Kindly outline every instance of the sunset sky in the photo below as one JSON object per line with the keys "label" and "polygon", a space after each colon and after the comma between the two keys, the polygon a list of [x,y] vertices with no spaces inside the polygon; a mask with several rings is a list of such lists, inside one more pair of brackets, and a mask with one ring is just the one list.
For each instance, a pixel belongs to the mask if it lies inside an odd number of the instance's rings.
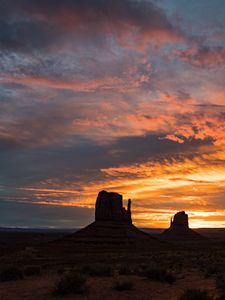
{"label": "sunset sky", "polygon": [[81,227],[93,221],[95,200],[100,189],[122,193],[125,200],[129,198],[133,200],[133,219],[135,224],[142,227],[168,227],[170,217],[179,210],[184,210],[189,214],[191,227],[225,227],[225,0],[218,0],[40,0],[0,0],[0,226],[51,227]]}

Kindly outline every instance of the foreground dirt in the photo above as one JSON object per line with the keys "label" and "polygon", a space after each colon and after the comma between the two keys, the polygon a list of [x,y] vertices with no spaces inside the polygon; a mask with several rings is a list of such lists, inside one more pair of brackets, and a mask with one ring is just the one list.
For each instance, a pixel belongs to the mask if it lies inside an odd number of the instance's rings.
{"label": "foreground dirt", "polygon": [[52,296],[52,291],[59,276],[53,275],[45,275],[12,282],[6,282],[0,283],[0,300],[42,300],[65,299],[72,300],[72,299],[95,300],[105,299],[103,300],[113,299],[124,300],[122,299],[153,300],[177,300],[186,288],[198,288],[207,290],[211,296],[216,298],[218,296],[213,278],[204,278],[200,273],[194,272],[188,272],[180,275],[175,283],[171,285],[166,283],[152,282],[145,278],[137,276],[121,276],[118,278],[129,278],[134,284],[133,290],[120,292],[114,290],[113,287],[115,282],[118,277],[113,277],[89,278],[87,284],[88,288],[86,293],[83,295],[70,295],[62,297],[57,296]]}
{"label": "foreground dirt", "polygon": [[[55,240],[52,236],[47,236],[48,242],[46,244],[46,236],[35,235],[31,242],[30,234],[22,239],[20,234],[16,239],[6,235],[4,243],[0,244],[0,274],[7,268],[14,267],[25,275],[25,279],[16,281],[0,282],[0,300],[50,300],[56,299],[106,300],[123,299],[142,300],[178,300],[183,292],[188,288],[205,289],[214,300],[221,295],[224,289],[225,275],[225,244],[212,242],[192,244],[179,244],[157,243],[155,248],[152,242],[147,245],[143,243],[141,248],[134,245],[102,244],[75,243],[71,238]],[[52,293],[56,283],[59,279],[59,275],[72,270],[77,271],[88,277],[86,293],[82,295],[69,295],[65,297],[53,296]],[[177,279],[174,284],[155,282],[146,279],[146,270],[152,269],[168,271]],[[133,282],[134,288],[129,291],[118,292],[114,288],[117,279],[126,277]],[[87,273],[87,267],[91,267],[98,272],[103,267],[109,267],[114,275],[110,277],[91,277],[91,273]],[[36,267],[42,275],[28,277],[26,270],[30,267]],[[131,274],[125,276],[117,274]],[[123,272],[125,268],[129,272]],[[101,275],[107,275],[104,271]]]}

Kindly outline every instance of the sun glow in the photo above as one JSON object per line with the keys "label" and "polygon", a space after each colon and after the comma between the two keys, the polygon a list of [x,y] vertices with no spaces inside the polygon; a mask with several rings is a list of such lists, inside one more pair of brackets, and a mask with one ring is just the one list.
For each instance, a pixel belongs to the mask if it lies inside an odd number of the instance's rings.
{"label": "sun glow", "polygon": [[[197,156],[193,159],[185,159],[175,158],[170,160],[152,161],[140,164],[129,165],[103,169],[101,171],[105,176],[104,182],[100,181],[93,182],[87,185],[82,185],[78,191],[75,187],[76,183],[71,183],[63,188],[26,187],[18,189],[33,193],[37,203],[52,205],[77,206],[94,208],[96,196],[100,190],[104,189],[121,193],[125,199],[131,198],[133,201],[133,219],[135,224],[141,227],[168,227],[171,216],[179,210],[184,210],[189,214],[191,227],[222,227],[225,223],[225,211],[223,207],[225,191],[224,189],[225,179],[225,161],[223,153],[219,152],[203,154]],[[56,198],[61,200],[53,200]]]}

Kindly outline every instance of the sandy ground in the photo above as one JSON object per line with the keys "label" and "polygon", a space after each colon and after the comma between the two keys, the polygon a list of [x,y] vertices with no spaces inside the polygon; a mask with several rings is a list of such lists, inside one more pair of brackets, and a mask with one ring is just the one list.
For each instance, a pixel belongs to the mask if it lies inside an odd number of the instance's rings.
{"label": "sandy ground", "polygon": [[[175,283],[171,285],[169,284],[149,281],[149,280],[142,277],[134,276],[125,276],[127,277],[134,282],[134,290],[119,292],[114,290],[113,287],[117,277],[113,277],[89,278],[87,282],[88,290],[86,294],[82,295],[52,296],[52,292],[54,285],[58,278],[56,275],[45,275],[12,282],[6,282],[0,283],[0,300],[41,300],[66,299],[70,300],[74,299],[93,300],[107,300],[112,299],[125,300],[123,299],[142,300],[148,299],[155,300],[177,300],[182,293],[187,288],[199,288],[208,290],[209,294],[214,297],[218,296],[216,289],[214,280],[211,278],[204,278],[200,273],[190,272],[179,276],[179,277]],[[124,276],[120,276],[121,279]]]}

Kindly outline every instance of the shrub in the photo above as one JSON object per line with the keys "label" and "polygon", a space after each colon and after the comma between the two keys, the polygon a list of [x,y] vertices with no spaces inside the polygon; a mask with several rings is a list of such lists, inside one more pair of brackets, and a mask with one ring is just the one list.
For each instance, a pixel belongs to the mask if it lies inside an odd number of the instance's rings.
{"label": "shrub", "polygon": [[148,264],[140,264],[138,269],[138,273],[137,271],[136,274],[141,276],[145,276],[147,271],[151,268],[150,267]]}
{"label": "shrub", "polygon": [[61,267],[57,269],[57,274],[60,275],[64,274],[69,271],[68,270],[68,269],[63,267]]}
{"label": "shrub", "polygon": [[148,266],[146,265],[141,264],[143,265],[138,264],[140,265],[131,265],[133,266],[129,265],[130,266],[126,265],[121,265],[118,270],[119,275],[134,275],[145,276],[146,271],[148,268]]}
{"label": "shrub", "polygon": [[62,276],[58,282],[56,284],[53,293],[53,295],[57,295],[76,294],[82,294],[85,292],[86,288],[86,279],[84,275],[76,272],[71,272]]}
{"label": "shrub", "polygon": [[181,295],[180,300],[214,300],[208,295],[207,291],[205,291],[197,289],[188,289]]}
{"label": "shrub", "polygon": [[115,284],[114,289],[118,291],[125,291],[132,290],[134,286],[134,284],[131,280],[125,279],[120,279],[118,280],[117,280]]}
{"label": "shrub", "polygon": [[146,271],[146,276],[149,280],[156,281],[165,282],[171,284],[175,282],[176,280],[175,276],[170,272],[166,270],[162,269],[151,268]]}
{"label": "shrub", "polygon": [[120,275],[129,275],[133,274],[133,272],[129,266],[125,265],[121,265],[118,272]]}
{"label": "shrub", "polygon": [[215,265],[210,265],[206,268],[205,273],[205,277],[209,277],[214,275],[222,273],[224,269],[222,265],[218,265],[214,264]]}
{"label": "shrub", "polygon": [[27,276],[36,276],[41,274],[41,270],[40,266],[27,266],[24,270],[24,274]]}
{"label": "shrub", "polygon": [[20,279],[24,278],[23,277],[23,273],[19,268],[15,267],[11,266],[13,267],[9,267],[1,271],[0,276],[0,281],[4,282],[7,281],[12,281]]}
{"label": "shrub", "polygon": [[113,275],[113,271],[111,267],[111,266],[100,264],[92,264],[94,265],[89,265],[84,267],[83,270],[84,273],[90,276],[94,276],[98,277],[105,276],[111,276]]}

